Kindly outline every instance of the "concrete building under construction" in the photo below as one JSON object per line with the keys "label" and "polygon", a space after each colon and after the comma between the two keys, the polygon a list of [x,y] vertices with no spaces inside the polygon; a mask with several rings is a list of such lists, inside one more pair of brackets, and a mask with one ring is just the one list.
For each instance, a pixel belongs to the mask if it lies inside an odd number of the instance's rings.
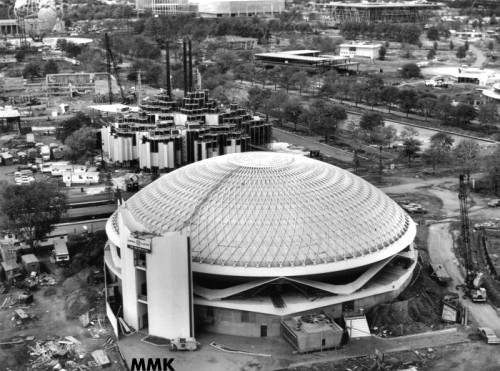
{"label": "concrete building under construction", "polygon": [[424,22],[434,15],[440,6],[435,4],[415,3],[349,3],[331,2],[327,3],[316,4],[316,8],[322,10],[330,20],[337,23],[354,22],[380,22],[403,23]]}
{"label": "concrete building under construction", "polygon": [[[140,104],[137,112],[120,112],[108,117],[108,123],[101,131],[103,150],[112,162],[126,166],[137,165],[145,171],[158,172],[168,172],[187,164],[220,155],[250,151],[253,148],[265,148],[271,141],[272,124],[259,117],[254,117],[236,103],[223,107],[215,100],[209,97],[208,90],[194,89],[190,43],[184,42],[184,87],[185,95],[180,101],[173,98],[171,94],[170,81],[165,92],[154,97]],[[167,76],[171,75],[167,64]]]}
{"label": "concrete building under construction", "polygon": [[411,281],[418,260],[414,242],[417,227],[404,210],[380,190],[353,174],[329,164],[303,156],[268,152],[247,152],[214,157],[185,166],[161,177],[120,205],[106,224],[107,241],[105,253],[108,317],[118,333],[120,318],[136,330],[167,339],[194,336],[195,328],[211,332],[250,337],[284,336],[300,353],[338,347],[342,330],[332,322],[345,318],[347,312],[368,310],[375,305],[395,299]]}

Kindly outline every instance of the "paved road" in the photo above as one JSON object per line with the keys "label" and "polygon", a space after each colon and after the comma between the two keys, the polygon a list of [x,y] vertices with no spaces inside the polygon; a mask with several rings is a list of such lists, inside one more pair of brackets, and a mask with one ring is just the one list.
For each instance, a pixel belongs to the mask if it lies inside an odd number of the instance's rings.
{"label": "paved road", "polygon": [[319,149],[323,155],[335,158],[346,163],[353,162],[353,154],[347,151],[318,142],[315,138],[310,138],[304,137],[282,130],[273,127],[273,135],[278,142],[286,142],[294,145],[298,145],[306,147],[310,149]]}
{"label": "paved road", "polygon": [[478,68],[482,68],[485,61],[486,63],[487,59],[487,58],[482,51],[478,48],[471,44],[469,44],[469,50],[473,52],[476,56],[476,60],[475,61],[472,65],[472,67]]}
{"label": "paved road", "polygon": [[[454,239],[450,229],[450,222],[444,222],[429,226],[429,231],[427,243],[431,262],[444,266],[453,281],[449,283],[447,287],[450,291],[459,293],[462,304],[468,308],[471,314],[480,326],[491,327],[500,337],[500,318],[494,308],[488,304],[477,304],[467,299],[461,297],[463,293],[456,290],[455,286],[464,282],[464,278],[459,268],[459,263],[455,256],[454,249]],[[460,220],[460,213],[457,192],[446,189],[452,181],[456,184],[458,182],[456,178],[445,178],[441,179],[433,179],[384,188],[382,190],[387,193],[413,193],[425,188],[425,192],[429,192],[435,196],[440,198],[443,203],[442,211],[449,220]],[[476,206],[472,207],[470,211],[470,218],[485,218],[492,217],[495,213],[496,209],[491,209],[484,205],[484,201],[477,196],[473,196]]]}
{"label": "paved road", "polygon": [[71,234],[78,234],[85,233],[86,229],[82,227],[87,226],[87,231],[91,232],[95,232],[100,230],[104,230],[108,218],[102,218],[104,219],[85,220],[87,221],[74,222],[57,224],[55,229],[53,233],[56,234],[60,234],[64,233]]}

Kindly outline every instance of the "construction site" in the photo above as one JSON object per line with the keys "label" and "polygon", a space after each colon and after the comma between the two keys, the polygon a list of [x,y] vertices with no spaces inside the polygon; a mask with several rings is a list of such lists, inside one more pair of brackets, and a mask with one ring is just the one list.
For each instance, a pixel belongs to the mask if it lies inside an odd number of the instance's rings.
{"label": "construction site", "polygon": [[[183,91],[176,96],[167,77],[165,89],[157,90],[142,85],[139,72],[137,85],[128,87],[105,34],[106,72],[48,74],[44,80],[34,81],[6,78],[4,95],[21,112],[12,120],[7,111],[2,124],[8,134],[26,126],[40,127],[49,139],[61,121],[80,111],[99,112],[101,155],[97,162],[106,162],[116,178],[132,168],[139,172],[122,181],[122,190],[135,189],[126,199],[117,196],[100,229],[86,228],[66,235],[67,251],[51,240],[36,251],[6,235],[1,239],[0,300],[0,358],[5,369],[126,370],[139,360],[174,359],[172,366],[180,370],[443,370],[499,369],[500,363],[494,352],[499,331],[500,221],[497,208],[489,206],[490,197],[476,192],[472,173],[436,176],[392,166],[382,169],[382,148],[368,149],[359,169],[312,149],[304,156],[268,152],[274,137],[273,123],[233,102],[223,106],[195,81],[190,40],[183,40]],[[335,20],[378,20],[386,22],[424,21],[436,6],[343,4],[329,10]],[[93,180],[104,182],[91,165],[80,184],[81,174],[61,179],[85,191]],[[168,45],[165,63],[166,76],[171,76]],[[7,178],[15,174],[11,163],[2,175]],[[153,174],[157,181],[142,181],[144,172]],[[277,64],[287,63],[287,53],[280,53]]]}

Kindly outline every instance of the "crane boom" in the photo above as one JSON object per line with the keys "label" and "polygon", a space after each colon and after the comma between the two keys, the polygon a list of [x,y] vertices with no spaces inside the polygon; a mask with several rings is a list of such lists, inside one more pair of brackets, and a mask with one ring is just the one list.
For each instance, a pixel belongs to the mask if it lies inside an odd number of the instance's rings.
{"label": "crane boom", "polygon": [[112,93],[111,70],[111,66],[113,69],[117,84],[119,88],[122,100],[122,103],[126,103],[127,99],[126,99],[120,79],[117,65],[110,47],[109,37],[107,33],[105,33],[105,44],[107,60],[108,85],[109,103],[112,104]]}
{"label": "crane boom", "polygon": [[466,272],[466,277],[465,281],[468,286],[472,285],[474,270],[474,265],[472,257],[470,242],[470,229],[468,213],[468,209],[467,200],[469,192],[469,184],[470,176],[468,172],[459,175],[459,197],[460,203],[461,225],[461,236],[463,244],[463,255],[465,264]]}

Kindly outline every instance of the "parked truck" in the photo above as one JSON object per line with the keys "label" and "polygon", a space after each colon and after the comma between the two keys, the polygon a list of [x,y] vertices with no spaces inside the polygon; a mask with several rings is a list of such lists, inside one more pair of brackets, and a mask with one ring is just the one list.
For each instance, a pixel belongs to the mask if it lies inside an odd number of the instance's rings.
{"label": "parked truck", "polygon": [[70,259],[69,254],[66,243],[64,240],[55,240],[54,243],[53,256],[56,264],[59,265],[64,265],[68,263]]}
{"label": "parked truck", "polygon": [[49,146],[47,145],[41,146],[40,153],[42,157],[43,161],[50,161],[51,157],[51,151]]}

